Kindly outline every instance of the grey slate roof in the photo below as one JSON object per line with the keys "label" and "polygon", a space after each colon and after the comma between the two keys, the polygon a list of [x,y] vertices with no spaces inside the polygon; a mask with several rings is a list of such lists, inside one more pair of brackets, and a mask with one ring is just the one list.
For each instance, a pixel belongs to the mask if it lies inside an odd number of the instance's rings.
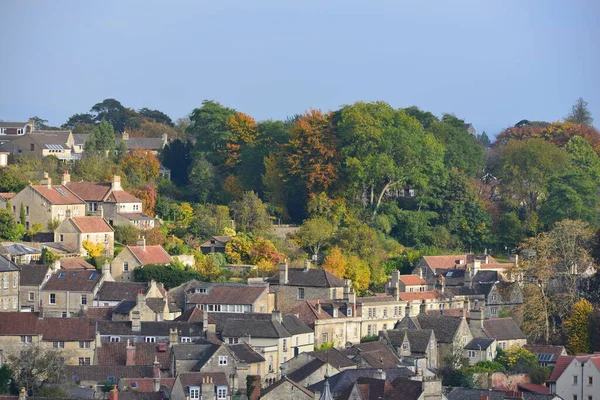
{"label": "grey slate roof", "polygon": [[66,371],[67,377],[69,377],[75,381],[75,376],[78,381],[88,381],[103,382],[108,381],[108,377],[114,377],[115,384],[118,384],[119,379],[124,378],[145,378],[153,376],[153,366],[105,366],[91,365],[89,366],[67,366]]}
{"label": "grey slate roof", "polygon": [[36,248],[20,243],[15,243],[11,245],[7,245],[1,246],[5,249],[6,253],[12,256],[17,256],[35,254],[41,254],[41,249]]}
{"label": "grey slate roof", "polygon": [[[339,393],[343,392],[353,385],[356,380],[361,377],[373,378],[379,369],[373,368],[368,368],[366,369],[347,369],[329,378],[330,389],[332,393]],[[399,377],[410,377],[416,375],[406,367],[400,367],[398,368],[387,368],[382,370],[386,373],[386,380],[390,382]],[[314,392],[322,392],[324,386],[325,380],[323,380],[308,387],[308,389]]]}
{"label": "grey slate roof", "polygon": [[248,364],[254,363],[261,362],[265,361],[264,357],[251,348],[248,344],[244,343],[237,344],[227,345],[226,346],[236,358],[245,363],[250,363]]}
{"label": "grey slate roof", "polygon": [[41,285],[46,277],[46,275],[49,271],[49,265],[41,265],[27,264],[25,265],[21,265],[20,284],[22,286],[37,286]]}
{"label": "grey slate roof", "polygon": [[297,317],[292,314],[284,314],[282,317],[282,325],[287,331],[293,335],[310,333],[314,331],[309,327]]}
{"label": "grey slate roof", "polygon": [[220,346],[215,344],[206,343],[204,344],[178,344],[172,346],[172,353],[176,360],[198,360],[193,370],[199,370],[216,352]]}
{"label": "grey slate roof", "polygon": [[88,134],[73,134],[74,144],[77,145],[85,145],[85,144],[90,136],[92,135]]}
{"label": "grey slate roof", "polygon": [[179,336],[202,337],[202,323],[171,321],[157,321],[141,322],[141,326],[140,331],[132,331],[130,321],[98,321],[98,332],[102,335],[114,335],[137,336],[158,336],[169,337],[169,329],[176,329],[180,332]]}
{"label": "grey slate roof", "polygon": [[288,378],[296,382],[300,382],[310,376],[317,371],[326,364],[325,362],[317,358],[316,358],[291,373],[287,375]]}
{"label": "grey slate roof", "polygon": [[[321,287],[344,287],[344,281],[332,274],[324,270],[318,269],[310,269],[306,270],[301,268],[288,268],[288,283],[285,285],[292,286]],[[279,274],[265,280],[270,284],[279,285]]]}
{"label": "grey slate roof", "polygon": [[122,300],[133,301],[137,300],[137,292],[142,289],[146,293],[147,287],[147,283],[129,282],[111,282],[105,281],[102,285],[97,294],[99,301],[118,301]]}
{"label": "grey slate roof", "polygon": [[462,318],[443,315],[434,315],[420,314],[416,317],[404,317],[401,321],[396,324],[395,329],[400,329],[404,328],[413,329],[430,329],[434,331],[436,339],[439,343],[452,343],[454,337],[461,323]]}
{"label": "grey slate roof", "polygon": [[428,329],[424,329],[422,330],[408,330],[406,331],[408,339],[410,344],[411,352],[422,353],[426,353],[433,331],[434,330]]}
{"label": "grey slate roof", "polygon": [[357,364],[354,362],[339,350],[335,348],[330,348],[330,349],[314,351],[308,353],[308,354],[328,363],[337,369],[353,367]]}
{"label": "grey slate roof", "polygon": [[20,270],[18,266],[4,256],[0,256],[0,272],[20,271],[18,270]]}
{"label": "grey slate roof", "polygon": [[281,324],[274,322],[270,319],[262,319],[249,321],[248,319],[237,319],[233,317],[226,320],[221,336],[226,337],[246,337],[248,336],[260,338],[285,338],[293,336]]}
{"label": "grey slate roof", "polygon": [[469,350],[484,350],[491,346],[494,343],[495,339],[493,338],[473,338],[464,348],[464,349]]}
{"label": "grey slate roof", "polygon": [[484,320],[484,331],[490,338],[494,338],[498,340],[508,340],[525,339],[525,336],[519,327],[513,319],[509,317],[510,318],[496,318],[492,319]]}
{"label": "grey slate roof", "polygon": [[126,314],[127,314],[137,305],[136,301],[124,300],[123,300],[113,308],[113,313]]}
{"label": "grey slate roof", "polygon": [[[451,392],[446,394],[447,400],[480,400],[481,396],[489,396],[489,400],[504,400],[505,391],[482,389],[477,389],[458,387]],[[524,400],[551,400],[558,397],[555,395],[536,394],[522,391]]]}

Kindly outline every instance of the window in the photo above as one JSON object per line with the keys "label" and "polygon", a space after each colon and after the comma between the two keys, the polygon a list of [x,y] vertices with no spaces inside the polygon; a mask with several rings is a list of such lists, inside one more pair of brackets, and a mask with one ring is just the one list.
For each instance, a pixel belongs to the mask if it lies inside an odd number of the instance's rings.
{"label": "window", "polygon": [[227,387],[220,386],[218,387],[217,388],[217,398],[220,399],[225,399],[227,396]]}
{"label": "window", "polygon": [[219,365],[227,365],[228,363],[228,357],[226,356],[219,356]]}
{"label": "window", "polygon": [[424,292],[425,290],[425,288],[424,287],[420,287],[420,292]]}
{"label": "window", "polygon": [[104,243],[108,243],[109,241],[109,236],[110,235],[106,234],[104,236]]}
{"label": "window", "polygon": [[269,356],[268,372],[273,372],[273,356]]}
{"label": "window", "polygon": [[64,348],[64,341],[54,341],[53,344],[53,348]]}
{"label": "window", "polygon": [[500,346],[502,349],[506,349],[507,345],[506,347],[506,342],[500,342]]}
{"label": "window", "polygon": [[65,235],[61,234],[59,236],[59,242],[63,242],[64,240],[64,236]]}
{"label": "window", "polygon": [[389,309],[385,308],[383,310],[383,318],[387,318],[388,316],[388,310]]}
{"label": "window", "polygon": [[194,293],[206,294],[207,293],[207,289],[205,288],[196,288],[195,290],[194,288]]}
{"label": "window", "polygon": [[467,344],[467,337],[466,335],[462,337],[462,342],[463,344]]}
{"label": "window", "polygon": [[475,358],[476,356],[476,352],[473,350],[469,350],[468,353],[468,357],[471,358]]}
{"label": "window", "polygon": [[49,296],[49,303],[52,304],[56,304],[56,295],[54,293],[50,293]]}
{"label": "window", "polygon": [[409,342],[403,342],[402,345],[402,350],[403,350],[407,351],[409,348]]}
{"label": "window", "polygon": [[192,387],[194,388],[190,388],[189,391],[190,399],[200,399],[200,389],[196,387]]}
{"label": "window", "polygon": [[298,299],[300,300],[304,300],[305,296],[305,289],[303,288],[298,288]]}
{"label": "window", "polygon": [[123,262],[123,271],[125,272],[129,271],[129,269],[128,262]]}
{"label": "window", "polygon": [[338,318],[338,310],[339,309],[335,308],[333,310],[333,318]]}
{"label": "window", "polygon": [[414,288],[412,287],[410,287],[409,290],[409,292],[414,292]]}
{"label": "window", "polygon": [[573,377],[573,385],[577,385],[578,383],[578,377],[579,376],[575,375]]}
{"label": "window", "polygon": [[3,276],[3,285],[4,289],[7,289],[9,285],[8,281],[9,283],[8,273],[4,273]]}
{"label": "window", "polygon": [[323,343],[328,342],[328,333],[323,333],[322,336],[322,341]]}
{"label": "window", "polygon": [[295,345],[298,346],[299,344],[299,339],[298,335],[295,339]]}
{"label": "window", "polygon": [[111,336],[110,338],[110,342],[115,343],[121,342],[120,341],[120,337],[116,336]]}
{"label": "window", "polygon": [[232,337],[228,338],[228,343],[231,344],[237,344],[239,339],[240,338],[235,337]]}
{"label": "window", "polygon": [[145,337],[145,342],[148,343],[152,343],[156,342],[156,338],[154,337]]}
{"label": "window", "polygon": [[592,386],[593,384],[593,377],[589,376],[588,379],[588,386]]}
{"label": "window", "polygon": [[29,206],[25,206],[25,215],[28,216],[29,216]]}
{"label": "window", "polygon": [[80,366],[87,366],[91,365],[90,362],[90,358],[88,357],[79,357],[78,361]]}
{"label": "window", "polygon": [[83,305],[87,305],[87,295],[81,295],[81,304]]}
{"label": "window", "polygon": [[191,343],[191,337],[180,337],[180,342],[183,343]]}
{"label": "window", "polygon": [[352,317],[353,315],[353,309],[350,307],[348,307],[347,310],[347,317]]}
{"label": "window", "polygon": [[12,308],[15,309],[17,308],[18,301],[17,297],[13,297],[12,300]]}
{"label": "window", "polygon": [[491,307],[490,311],[492,315],[496,315],[497,313],[497,308],[495,307]]}
{"label": "window", "polygon": [[17,288],[18,286],[18,273],[16,272],[14,273],[13,274],[13,288]]}
{"label": "window", "polygon": [[67,318],[67,312],[62,312],[62,318]]}
{"label": "window", "polygon": [[30,335],[22,335],[24,336],[20,336],[20,341],[21,343],[25,343],[27,344],[32,343],[32,336]]}
{"label": "window", "polygon": [[90,347],[90,341],[79,341],[79,348],[84,349],[89,349]]}
{"label": "window", "polygon": [[34,301],[34,292],[29,292],[28,295],[29,301]]}
{"label": "window", "polygon": [[287,349],[287,339],[283,339],[283,345],[282,343],[283,351],[287,351],[288,347]]}
{"label": "window", "polygon": [[34,151],[35,149],[35,145],[36,144],[32,143],[30,145],[30,151]]}
{"label": "window", "polygon": [[400,307],[396,306],[394,308],[394,315],[396,318],[399,314],[399,308]]}
{"label": "window", "polygon": [[489,296],[492,298],[490,300],[492,301],[496,301],[497,299],[497,297],[498,296],[494,295]]}
{"label": "window", "polygon": [[387,330],[387,324],[383,324],[382,330],[383,328],[383,330]]}
{"label": "window", "polygon": [[136,211],[140,210],[139,209],[139,205],[138,204],[134,204],[133,206],[133,210]]}

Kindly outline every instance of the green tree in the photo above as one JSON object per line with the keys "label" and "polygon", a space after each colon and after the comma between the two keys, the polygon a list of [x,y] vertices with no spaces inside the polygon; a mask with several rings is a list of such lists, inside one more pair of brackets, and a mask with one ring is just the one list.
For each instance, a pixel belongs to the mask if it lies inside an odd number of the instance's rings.
{"label": "green tree", "polygon": [[115,134],[113,126],[104,119],[95,127],[92,133],[86,142],[85,147],[85,152],[98,152],[102,153],[111,150],[115,148]]}
{"label": "green tree", "polygon": [[421,110],[416,106],[410,106],[412,107],[405,108],[404,111],[406,114],[418,120],[425,129],[429,128],[432,124],[439,121],[439,120],[435,115],[430,112]]}
{"label": "green tree", "polygon": [[245,192],[240,200],[232,202],[230,207],[235,221],[237,231],[248,233],[263,233],[267,232],[271,229],[272,225],[270,217],[267,211],[267,207],[254,192]]}
{"label": "green tree", "polygon": [[202,280],[203,278],[199,272],[192,269],[187,269],[176,264],[166,265],[157,265],[149,264],[144,266],[144,268],[136,268],[134,271],[135,282],[148,282],[152,280],[162,283],[167,290],[180,285],[192,279]]}
{"label": "green tree", "polygon": [[113,154],[113,162],[116,164],[120,164],[121,162],[126,156],[128,152],[128,147],[126,141],[122,140],[121,140],[115,150]]}
{"label": "green tree", "polygon": [[572,107],[571,111],[565,120],[569,122],[586,125],[592,125],[593,121],[592,115],[588,108],[588,103],[580,97]]}
{"label": "green tree", "polygon": [[66,379],[66,365],[63,353],[55,349],[44,349],[38,346],[31,345],[21,350],[19,356],[12,355],[8,356],[8,365],[13,374],[17,387],[25,387],[28,393],[35,395],[39,388],[45,384],[60,384]]}
{"label": "green tree", "polygon": [[204,100],[201,107],[193,110],[190,116],[190,124],[186,132],[196,139],[196,145],[195,147],[198,151],[213,154],[208,158],[212,162],[219,160],[218,151],[224,149],[226,144],[231,136],[227,123],[230,117],[237,112],[233,109],[222,106],[220,103],[210,100]]}
{"label": "green tree", "polygon": [[507,212],[502,214],[498,222],[499,238],[499,243],[501,246],[511,250],[517,247],[524,237],[522,226],[517,214],[514,212]]}
{"label": "green tree", "polygon": [[101,102],[94,105],[90,111],[95,114],[93,120],[97,123],[105,121],[113,127],[119,132],[124,131],[125,127],[130,125],[129,120],[132,115],[120,102],[114,99],[106,99]]}
{"label": "green tree", "polygon": [[215,166],[204,156],[199,155],[194,158],[190,169],[189,178],[190,190],[196,195],[199,202],[201,203],[205,203],[216,197],[215,193],[217,177],[217,172]]}
{"label": "green tree", "polygon": [[445,163],[447,168],[456,168],[469,176],[474,176],[483,172],[483,163],[484,151],[483,146],[479,144],[477,140],[464,129],[464,121],[457,124],[452,121],[447,120],[433,123],[427,130],[434,135],[437,140],[445,146]]}
{"label": "green tree", "polygon": [[225,206],[210,204],[199,204],[194,207],[193,219],[190,225],[190,231],[204,240],[209,238],[212,236],[224,235],[227,228],[232,228],[229,207]]}
{"label": "green tree", "polygon": [[334,225],[325,218],[321,217],[315,217],[317,218],[312,218],[305,221],[297,233],[298,238],[302,246],[309,249],[314,257],[315,259],[317,257],[322,247],[330,241],[336,229]]}
{"label": "green tree", "polygon": [[155,121],[155,122],[166,125],[171,127],[174,126],[172,119],[164,113],[158,110],[152,110],[145,107],[138,111],[138,114],[149,120]]}
{"label": "green tree", "polygon": [[94,115],[87,113],[81,114],[75,114],[70,117],[60,128],[73,130],[77,127],[82,125],[87,126],[91,126],[95,125]]}
{"label": "green tree", "polygon": [[20,224],[16,224],[13,217],[12,212],[6,209],[0,209],[0,239],[11,241],[15,241],[20,240],[24,233],[24,226]]}
{"label": "green tree", "polygon": [[563,326],[567,337],[567,343],[566,348],[570,355],[571,354],[592,353],[592,318],[594,311],[594,307],[587,299],[582,299],[574,303],[567,320],[566,318]]}
{"label": "green tree", "polygon": [[26,212],[25,207],[22,202],[20,205],[20,209],[19,220],[21,224],[21,225],[25,226],[26,224]]}
{"label": "green tree", "polygon": [[6,364],[0,367],[0,393],[4,394],[9,392],[11,389],[13,385],[12,384],[13,380],[12,373]]}

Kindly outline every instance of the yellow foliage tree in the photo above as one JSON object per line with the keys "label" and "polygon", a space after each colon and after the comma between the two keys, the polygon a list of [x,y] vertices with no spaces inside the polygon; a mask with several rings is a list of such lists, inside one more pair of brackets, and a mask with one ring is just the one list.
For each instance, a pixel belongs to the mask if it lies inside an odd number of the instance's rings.
{"label": "yellow foliage tree", "polygon": [[178,224],[184,226],[189,226],[193,219],[194,215],[194,211],[190,203],[184,202],[180,204],[177,210],[177,214],[176,219]]}
{"label": "yellow foliage tree", "polygon": [[100,243],[95,244],[89,241],[83,241],[83,244],[82,242],[84,248],[88,253],[90,257],[98,257],[102,255],[104,251],[104,246]]}
{"label": "yellow foliage tree", "polygon": [[323,265],[323,269],[331,273],[340,278],[343,278],[346,274],[348,262],[348,258],[344,255],[339,247],[335,246],[331,250],[329,254],[325,259]]}
{"label": "yellow foliage tree", "polygon": [[356,256],[352,256],[348,258],[345,277],[352,280],[354,288],[357,292],[363,291],[367,289],[369,285],[370,281],[371,274],[369,266],[367,262],[361,259]]}
{"label": "yellow foliage tree", "polygon": [[593,305],[587,299],[581,299],[574,304],[567,320],[563,323],[563,327],[567,336],[567,341],[566,348],[569,354],[591,353],[592,316],[594,311]]}

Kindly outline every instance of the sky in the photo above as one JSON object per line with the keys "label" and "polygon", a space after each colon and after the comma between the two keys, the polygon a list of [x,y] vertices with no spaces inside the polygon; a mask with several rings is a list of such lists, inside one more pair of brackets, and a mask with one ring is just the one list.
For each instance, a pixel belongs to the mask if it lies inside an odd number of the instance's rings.
{"label": "sky", "polygon": [[578,97],[587,100],[597,128],[600,124],[600,1],[592,0],[420,0],[416,1],[288,0],[189,0],[112,0],[66,1],[0,0],[0,120],[21,121],[37,115],[59,126],[73,114],[87,112],[94,104],[113,97],[127,107],[159,109],[175,119],[186,116],[208,98],[253,116],[256,120],[281,119],[312,109],[333,110],[356,101],[383,100],[398,108],[415,105],[434,114],[453,113],[491,136],[523,119],[550,121],[563,120]]}

